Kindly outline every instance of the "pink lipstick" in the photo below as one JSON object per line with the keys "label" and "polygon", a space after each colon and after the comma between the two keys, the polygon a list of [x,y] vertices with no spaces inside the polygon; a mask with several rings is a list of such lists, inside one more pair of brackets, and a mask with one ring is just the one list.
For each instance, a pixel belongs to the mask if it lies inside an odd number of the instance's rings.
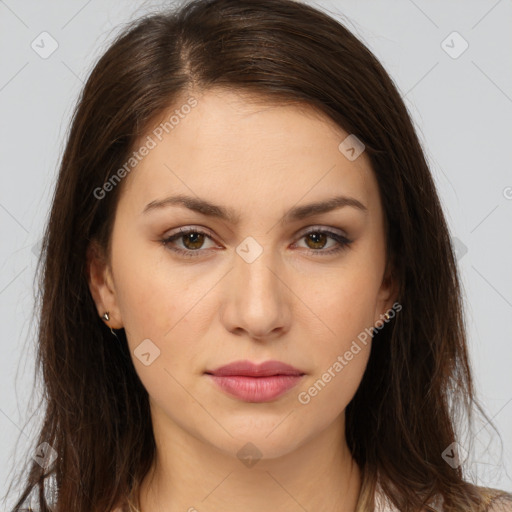
{"label": "pink lipstick", "polygon": [[248,402],[266,402],[274,400],[298,384],[305,373],[290,365],[277,361],[267,361],[261,364],[257,364],[246,361],[237,361],[210,371],[205,372],[223,391],[241,400]]}

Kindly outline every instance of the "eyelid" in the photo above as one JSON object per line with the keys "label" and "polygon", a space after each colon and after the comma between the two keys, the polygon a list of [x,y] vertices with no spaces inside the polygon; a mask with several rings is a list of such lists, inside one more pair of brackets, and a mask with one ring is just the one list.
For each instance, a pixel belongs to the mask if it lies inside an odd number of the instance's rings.
{"label": "eyelid", "polygon": [[335,233],[339,235],[340,236],[346,237],[348,238],[346,233],[338,228],[331,227],[329,226],[318,225],[314,225],[309,227],[304,231],[298,232],[303,234],[300,236],[304,236],[312,232],[323,231],[327,231]]}
{"label": "eyelid", "polygon": [[[169,238],[173,236],[177,235],[181,233],[187,234],[189,232],[196,230],[200,233],[207,235],[213,239],[217,239],[217,235],[214,235],[212,231],[202,226],[198,225],[188,225],[184,227],[183,226],[175,229],[177,230],[169,232],[169,234],[165,233],[161,238]],[[295,237],[299,236],[302,237],[307,235],[312,232],[323,231],[332,231],[339,235],[344,237],[348,239],[346,232],[338,228],[333,227],[329,226],[317,225],[312,225],[298,231]]]}
{"label": "eyelid", "polygon": [[207,228],[199,225],[189,225],[185,226],[182,226],[173,230],[167,230],[161,238],[166,239],[182,234],[187,234],[191,232],[195,232],[203,234],[213,239],[217,239],[217,236],[213,234],[213,232]]}

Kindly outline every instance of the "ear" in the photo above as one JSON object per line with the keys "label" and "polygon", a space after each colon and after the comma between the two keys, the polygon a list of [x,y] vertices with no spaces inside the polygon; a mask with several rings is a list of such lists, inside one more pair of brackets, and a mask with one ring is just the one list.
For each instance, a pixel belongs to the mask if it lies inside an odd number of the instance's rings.
{"label": "ear", "polygon": [[399,284],[394,271],[395,267],[393,263],[388,258],[381,286],[378,292],[376,302],[376,308],[374,316],[374,326],[377,321],[385,321],[384,313],[388,313],[391,317],[395,316],[396,312],[402,309],[401,305],[396,306],[396,310],[392,307],[397,303],[399,288]]}
{"label": "ear", "polygon": [[87,249],[87,258],[86,265],[89,288],[97,309],[99,317],[102,317],[108,311],[110,319],[105,322],[108,326],[115,329],[119,329],[123,327],[121,315],[118,307],[116,295],[111,269],[104,252],[96,241],[91,241]]}

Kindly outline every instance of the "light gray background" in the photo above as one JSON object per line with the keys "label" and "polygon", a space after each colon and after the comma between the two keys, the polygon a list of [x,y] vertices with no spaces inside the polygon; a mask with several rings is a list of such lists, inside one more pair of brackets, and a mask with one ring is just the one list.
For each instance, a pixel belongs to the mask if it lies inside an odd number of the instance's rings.
{"label": "light gray background", "polygon": [[[467,476],[482,484],[512,491],[511,467],[512,453],[512,227],[512,63],[512,0],[484,1],[435,1],[417,0],[377,1],[333,0],[314,3],[337,17],[340,12],[350,20],[347,27],[361,38],[381,61],[395,81],[413,117],[437,183],[452,234],[460,250],[459,264],[466,295],[466,310],[472,363],[478,392],[488,414],[496,424],[503,441],[503,454],[498,437],[482,422],[471,439],[475,450],[469,457]],[[0,146],[1,150],[0,223],[1,228],[0,317],[2,327],[0,369],[0,493],[4,495],[10,468],[24,457],[40,420],[36,414],[28,426],[29,398],[33,382],[33,285],[37,248],[44,225],[74,102],[91,68],[121,24],[158,6],[161,2],[79,0],[0,0]],[[30,47],[44,30],[58,42],[58,49],[45,60]],[[470,45],[464,53],[453,59],[441,44],[454,30]],[[463,41],[450,35],[445,45],[458,52]],[[16,459],[13,450],[20,435]]]}

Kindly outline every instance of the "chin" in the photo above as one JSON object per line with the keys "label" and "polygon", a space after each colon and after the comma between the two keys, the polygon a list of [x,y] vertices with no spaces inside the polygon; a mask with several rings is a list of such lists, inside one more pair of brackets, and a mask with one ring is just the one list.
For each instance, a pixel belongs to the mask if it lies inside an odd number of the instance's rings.
{"label": "chin", "polygon": [[[252,460],[262,462],[266,460],[276,459],[285,456],[296,449],[305,439],[299,434],[284,428],[280,431],[281,426],[275,426],[280,422],[273,422],[272,426],[268,429],[266,424],[264,428],[255,427],[236,428],[235,426],[224,424],[226,428],[233,437],[223,433],[213,439],[209,436],[203,439],[227,456],[238,459],[242,462],[245,460]],[[250,468],[250,463],[246,464]]]}

